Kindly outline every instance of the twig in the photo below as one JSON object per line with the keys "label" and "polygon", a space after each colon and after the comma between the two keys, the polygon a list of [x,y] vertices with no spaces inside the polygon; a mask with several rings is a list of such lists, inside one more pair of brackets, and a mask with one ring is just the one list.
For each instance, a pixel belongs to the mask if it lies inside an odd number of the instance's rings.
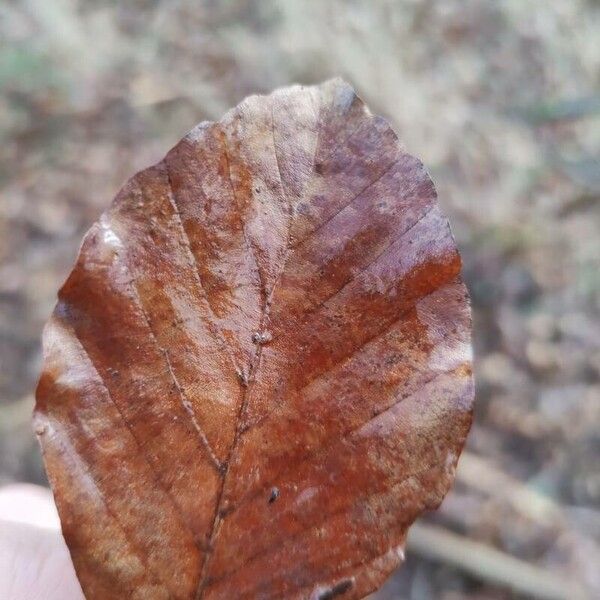
{"label": "twig", "polygon": [[490,496],[506,500],[516,512],[539,524],[549,527],[565,526],[567,518],[563,509],[551,499],[532,489],[517,479],[509,475],[485,459],[468,452],[463,452],[456,475],[457,480],[472,488],[485,493]]}
{"label": "twig", "polygon": [[581,585],[561,575],[527,563],[483,544],[458,535],[438,526],[420,523],[414,523],[409,533],[407,546],[409,551],[431,560],[443,562],[462,570],[481,580],[507,587],[516,592],[544,600],[586,600],[591,598]]}

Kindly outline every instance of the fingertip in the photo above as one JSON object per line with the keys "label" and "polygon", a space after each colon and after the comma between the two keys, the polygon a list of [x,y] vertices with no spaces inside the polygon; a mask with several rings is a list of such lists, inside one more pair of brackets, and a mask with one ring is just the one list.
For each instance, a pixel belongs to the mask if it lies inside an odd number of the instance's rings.
{"label": "fingertip", "polygon": [[12,484],[0,488],[0,519],[6,521],[27,524],[42,528],[56,530],[60,529],[60,522],[52,494],[48,489],[37,485],[20,483]]}

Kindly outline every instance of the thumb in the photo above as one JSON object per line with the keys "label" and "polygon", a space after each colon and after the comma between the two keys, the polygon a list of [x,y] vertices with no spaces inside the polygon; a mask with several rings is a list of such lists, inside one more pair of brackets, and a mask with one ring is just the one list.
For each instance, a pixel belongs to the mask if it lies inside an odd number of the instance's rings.
{"label": "thumb", "polygon": [[27,485],[14,485],[0,489],[0,597],[12,600],[84,600],[66,545],[60,532],[59,520],[51,494],[48,490],[37,486]]}

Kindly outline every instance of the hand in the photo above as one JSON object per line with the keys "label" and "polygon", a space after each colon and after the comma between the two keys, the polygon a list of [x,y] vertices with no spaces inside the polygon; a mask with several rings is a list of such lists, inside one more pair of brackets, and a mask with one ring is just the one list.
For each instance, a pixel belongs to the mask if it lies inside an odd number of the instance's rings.
{"label": "hand", "polygon": [[58,517],[52,496],[49,490],[33,485],[19,484],[0,488],[0,598],[8,600],[84,600],[66,545],[62,536]]}

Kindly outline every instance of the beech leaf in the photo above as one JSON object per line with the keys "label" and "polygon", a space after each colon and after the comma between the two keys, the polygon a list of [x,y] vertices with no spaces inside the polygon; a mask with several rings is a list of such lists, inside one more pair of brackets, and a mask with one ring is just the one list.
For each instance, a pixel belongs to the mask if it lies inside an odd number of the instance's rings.
{"label": "beech leaf", "polygon": [[448,489],[471,422],[473,392],[468,295],[460,277],[460,258],[431,181],[420,162],[405,151],[385,119],[372,115],[348,84],[338,79],[313,87],[295,86],[248,98],[216,123],[202,122],[174,147],[161,162],[133,176],[85,238],[75,267],[60,291],[58,303],[44,331],[44,360],[34,419],[69,550],[87,599],[360,598],[378,587],[402,560],[407,528],[422,511],[437,507]]}

